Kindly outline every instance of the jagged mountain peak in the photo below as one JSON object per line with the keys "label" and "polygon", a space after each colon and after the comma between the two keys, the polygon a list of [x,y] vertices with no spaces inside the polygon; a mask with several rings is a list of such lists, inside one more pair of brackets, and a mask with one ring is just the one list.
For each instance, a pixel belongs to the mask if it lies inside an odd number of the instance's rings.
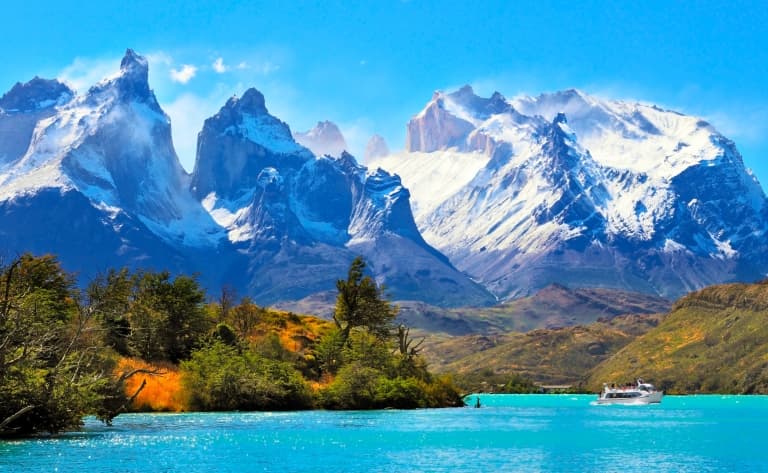
{"label": "jagged mountain peak", "polygon": [[565,114],[559,111],[553,120],[552,123],[556,125],[559,124],[564,123],[562,124],[567,124],[568,122],[567,118]]}
{"label": "jagged mountain peak", "polygon": [[217,198],[229,202],[251,195],[263,168],[271,167],[280,170],[286,167],[293,169],[299,167],[312,158],[312,153],[295,141],[288,125],[268,112],[263,94],[254,88],[250,88],[240,97],[231,97],[214,116],[205,120],[202,131],[198,135],[198,150],[190,185],[193,194],[202,200],[213,193],[211,205],[225,205],[215,202]]}
{"label": "jagged mountain peak", "polygon": [[313,129],[308,132],[317,135],[317,134],[326,133],[341,134],[340,130],[336,124],[328,120],[318,121],[316,125]]}
{"label": "jagged mountain peak", "polygon": [[[27,139],[24,154],[19,158],[9,161],[14,166],[0,176],[1,196],[10,197],[22,194],[37,195],[46,187],[81,195],[94,205],[131,215],[163,239],[191,245],[206,245],[216,238],[211,219],[187,191],[188,176],[179,163],[172,144],[169,118],[160,107],[148,83],[148,62],[130,48],[123,59],[118,73],[99,82],[86,93],[54,108],[34,125],[34,133]],[[63,86],[49,83],[48,87],[58,92]]]}
{"label": "jagged mountain peak", "polygon": [[[570,88],[555,92],[553,95],[564,98],[569,99],[578,99],[588,101],[590,96],[584,92],[576,88]],[[545,93],[540,95],[546,95]]]}
{"label": "jagged mountain peak", "polygon": [[138,54],[132,49],[128,47],[121,61],[120,68],[124,73],[134,73],[140,75],[144,75],[148,74],[148,62],[145,57]]}
{"label": "jagged mountain peak", "polygon": [[488,98],[481,97],[475,94],[474,90],[470,85],[466,85],[456,91],[445,96],[456,105],[462,107],[464,112],[476,120],[484,120],[493,115],[512,111],[513,108],[502,94],[496,91]]}
{"label": "jagged mountain peak", "polygon": [[120,76],[115,82],[121,94],[121,97],[127,100],[152,101],[157,106],[154,95],[149,88],[148,75],[149,68],[147,59],[135,53],[132,49],[128,49],[121,62]]}
{"label": "jagged mountain peak", "polygon": [[528,122],[533,119],[519,114],[506,98],[499,92],[495,92],[488,98],[478,96],[468,84],[456,91],[449,93],[437,92],[421,112],[414,116],[407,125],[406,150],[429,153],[454,148],[463,152],[480,151],[492,156],[498,144],[498,132],[505,128],[504,123],[511,122]]}
{"label": "jagged mountain peak", "polygon": [[465,101],[473,99],[477,97],[472,86],[468,84],[464,85],[457,90],[453,92],[446,94],[451,98],[458,101]]}
{"label": "jagged mountain peak", "polygon": [[52,107],[56,105],[60,105],[70,100],[74,95],[74,91],[65,84],[55,79],[51,80],[45,79],[35,76],[33,79],[25,83],[17,82],[11,89],[0,98],[0,109],[9,112],[32,112]]}
{"label": "jagged mountain peak", "polygon": [[[407,191],[398,177],[379,170],[369,171],[344,150],[333,156],[317,156],[294,141],[289,126],[268,112],[264,97],[256,88],[227,101],[205,124],[198,136],[198,153],[193,176],[187,175],[179,164],[171,140],[170,121],[157,102],[149,85],[148,62],[130,48],[120,62],[120,71],[91,87],[87,93],[34,113],[0,113],[0,230],[0,246],[12,252],[34,251],[58,253],[67,267],[89,277],[105,267],[140,267],[202,273],[209,288],[229,284],[262,303],[330,290],[356,254],[365,256],[378,281],[386,284],[394,296],[403,299],[422,298],[436,304],[485,303],[491,300],[489,293],[454,268],[446,258],[423,241],[413,220]],[[335,124],[320,121],[314,135],[340,134]],[[68,89],[37,79],[26,89]],[[2,97],[4,106],[11,104],[22,89]]]}
{"label": "jagged mountain peak", "polygon": [[161,109],[149,85],[148,77],[149,73],[149,67],[147,59],[129,48],[122,59],[119,72],[112,76],[104,79],[88,90],[88,99],[94,102],[102,101],[112,96],[125,103],[131,102],[144,103],[157,112]]}
{"label": "jagged mountain peak", "polygon": [[[510,108],[482,119],[483,106],[470,87],[448,94],[438,93],[408,125],[407,152],[381,160],[389,171],[398,173],[413,194],[417,222],[427,241],[447,254],[458,267],[479,279],[501,297],[522,295],[552,282],[599,285],[675,296],[702,285],[765,273],[764,238],[768,231],[768,202],[759,184],[745,167],[734,144],[701,119],[640,102],[599,98],[575,89],[512,99]],[[460,176],[449,184],[432,176]],[[486,100],[502,101],[501,94]]]}
{"label": "jagged mountain peak", "polygon": [[232,96],[226,103],[214,116],[205,120],[201,135],[212,133],[230,136],[237,139],[244,139],[272,153],[285,154],[307,154],[306,149],[296,142],[287,124],[269,113],[263,93],[254,88],[248,88],[241,97]]}
{"label": "jagged mountain peak", "polygon": [[245,91],[241,97],[233,96],[227,101],[224,107],[237,111],[239,113],[247,113],[252,115],[269,114],[263,94],[255,88],[251,87]]}
{"label": "jagged mountain peak", "polygon": [[347,148],[347,143],[341,131],[337,125],[330,121],[326,120],[317,122],[316,126],[305,132],[298,132],[294,133],[294,137],[298,143],[310,149],[315,155],[320,156],[328,155],[333,156],[340,156]]}
{"label": "jagged mountain peak", "polygon": [[390,151],[385,139],[380,134],[374,134],[369,140],[366,147],[364,158],[366,163],[373,159],[382,158],[389,155]]}

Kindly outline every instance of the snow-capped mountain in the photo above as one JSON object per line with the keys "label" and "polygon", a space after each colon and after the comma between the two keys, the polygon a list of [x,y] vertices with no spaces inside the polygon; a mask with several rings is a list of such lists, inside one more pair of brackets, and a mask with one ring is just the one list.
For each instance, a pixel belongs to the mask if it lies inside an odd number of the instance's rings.
{"label": "snow-capped mountain", "polygon": [[459,304],[464,297],[478,304],[491,300],[486,292],[452,267],[446,258],[424,242],[414,222],[409,203],[409,194],[398,178],[380,170],[369,170],[357,164],[352,156],[344,152],[338,157],[314,154],[293,139],[288,125],[268,113],[263,96],[255,89],[249,89],[242,97],[230,99],[218,113],[206,121],[199,137],[198,154],[191,182],[192,191],[217,223],[226,230],[229,242],[237,247],[245,259],[235,265],[248,276],[248,292],[266,300],[297,298],[330,288],[356,254],[362,254],[370,262],[377,277],[397,299],[428,298],[442,304]]}
{"label": "snow-capped mountain", "polygon": [[0,97],[0,170],[17,162],[25,153],[31,140],[37,122],[55,113],[55,106],[68,102],[75,93],[65,85],[55,80],[47,80],[36,77],[26,84],[18,83],[7,93]]}
{"label": "snow-capped mountain", "polygon": [[336,124],[329,121],[321,121],[313,128],[305,132],[295,132],[293,136],[296,142],[309,149],[317,156],[322,156],[327,155],[335,157],[339,157],[348,147],[344,137]]}
{"label": "snow-capped mountain", "polygon": [[187,190],[187,176],[179,164],[172,145],[169,119],[160,108],[147,82],[148,68],[144,58],[128,49],[117,74],[96,84],[85,95],[77,96],[63,84],[36,78],[26,84],[19,84],[2,98],[3,162],[0,171],[0,240],[7,251],[56,252],[66,265],[86,276],[92,276],[110,266],[139,266],[151,261],[152,265],[177,270],[191,270],[180,250],[180,246],[213,247],[220,230]]}
{"label": "snow-capped mountain", "polygon": [[[553,283],[575,286],[602,286],[675,296],[710,283],[763,278],[768,271],[768,206],[760,185],[744,165],[734,144],[702,120],[645,104],[598,99],[574,90],[508,100],[498,93],[482,99],[469,86],[449,94],[438,92],[408,125],[406,152],[390,154],[381,139],[370,142],[371,165],[364,167],[342,149],[318,150],[301,144],[286,124],[268,112],[263,95],[253,88],[232,99],[203,124],[194,172],[189,176],[180,165],[171,142],[170,123],[149,86],[147,60],[128,49],[118,71],[79,96],[63,83],[37,78],[15,86],[0,98],[0,243],[7,257],[25,251],[57,253],[65,266],[87,279],[110,267],[130,266],[200,273],[209,290],[228,283],[262,303],[299,298],[332,289],[356,254],[365,255],[376,278],[387,286],[392,297],[448,305],[483,304],[493,299],[480,283],[501,299],[526,294]],[[332,135],[335,125],[324,123],[302,137]]]}
{"label": "snow-capped mountain", "polygon": [[365,162],[370,162],[371,160],[384,157],[390,154],[389,148],[384,138],[378,134],[374,134],[369,140],[366,146],[365,154],[364,156]]}
{"label": "snow-capped mountain", "polygon": [[437,92],[427,106],[409,122],[406,151],[372,162],[400,176],[413,192],[415,219],[426,240],[449,256],[451,261],[501,297],[528,294],[553,282],[574,286],[604,286],[675,296],[708,284],[760,278],[768,272],[767,244],[768,208],[761,186],[744,165],[734,144],[701,119],[643,104],[599,99],[574,90],[508,100],[496,92],[489,99],[479,97],[467,86],[454,93]]}
{"label": "snow-capped mountain", "polygon": [[423,242],[410,210],[409,194],[396,176],[359,166],[349,154],[319,157],[293,139],[289,126],[268,113],[263,96],[254,89],[228,101],[216,115],[207,120],[199,136],[198,154],[193,175],[188,175],[180,165],[171,140],[170,123],[149,86],[147,60],[128,49],[117,72],[79,96],[60,82],[37,79],[17,85],[0,99],[0,245],[9,256],[27,251],[58,254],[64,266],[87,280],[111,267],[149,268],[198,273],[211,292],[225,283],[262,303],[301,298],[320,291],[331,291],[356,254],[364,254],[376,278],[387,285],[393,298],[422,299],[441,305],[456,305],[468,301],[480,304],[494,300],[488,292],[451,266],[447,258]]}

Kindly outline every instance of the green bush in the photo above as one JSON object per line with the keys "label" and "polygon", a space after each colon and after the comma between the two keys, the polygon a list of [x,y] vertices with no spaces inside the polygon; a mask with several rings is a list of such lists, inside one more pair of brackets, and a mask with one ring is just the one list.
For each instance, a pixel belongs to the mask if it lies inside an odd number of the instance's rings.
{"label": "green bush", "polygon": [[288,363],[268,359],[249,351],[242,351],[217,341],[205,348],[193,352],[190,360],[181,363],[183,388],[189,397],[189,404],[192,409],[204,411],[235,410],[273,410],[306,409],[312,407],[312,399],[309,389],[300,374]]}
{"label": "green bush", "polygon": [[377,406],[375,402],[376,397],[378,380],[383,375],[380,371],[356,362],[345,365],[339,371],[334,381],[321,394],[321,406],[328,409],[371,409]]}
{"label": "green bush", "polygon": [[352,363],[341,368],[333,383],[320,393],[320,402],[323,407],[329,409],[377,409],[390,408],[407,409],[433,407],[456,407],[465,405],[450,378],[440,378],[427,382],[414,377],[388,377],[380,370],[357,363]]}
{"label": "green bush", "polygon": [[415,378],[397,378],[393,379],[381,378],[377,382],[375,402],[376,406],[403,409],[421,408],[428,407],[429,403],[425,389],[425,385]]}

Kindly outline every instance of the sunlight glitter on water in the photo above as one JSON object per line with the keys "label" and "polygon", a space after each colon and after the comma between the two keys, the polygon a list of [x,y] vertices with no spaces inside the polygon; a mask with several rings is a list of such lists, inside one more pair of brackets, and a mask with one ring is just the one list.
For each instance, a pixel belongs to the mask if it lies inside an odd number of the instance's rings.
{"label": "sunlight glitter on water", "polygon": [[589,406],[595,396],[481,396],[483,408],[401,411],[339,412],[132,414],[119,416],[111,428],[88,418],[84,431],[55,437],[0,442],[0,471],[17,473],[59,471],[122,472],[158,472],[327,471],[344,472],[459,471],[614,471],[641,470],[658,472],[701,471],[724,472],[766,470],[762,431],[768,423],[768,397],[667,396],[661,405],[641,407]]}

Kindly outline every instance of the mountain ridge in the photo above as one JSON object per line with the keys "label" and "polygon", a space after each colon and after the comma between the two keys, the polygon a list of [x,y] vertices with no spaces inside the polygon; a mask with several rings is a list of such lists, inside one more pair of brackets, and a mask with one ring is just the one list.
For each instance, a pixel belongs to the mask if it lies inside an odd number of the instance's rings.
{"label": "mountain ridge", "polygon": [[[352,155],[318,156],[295,141],[288,125],[269,113],[263,95],[254,88],[228,100],[216,114],[207,120],[199,136],[198,154],[193,173],[188,175],[180,165],[171,140],[170,119],[160,106],[148,82],[148,61],[128,48],[117,73],[93,85],[84,95],[70,94],[59,82],[36,79],[4,95],[2,104],[29,103],[24,110],[0,111],[0,131],[29,138],[27,145],[14,142],[0,163],[0,239],[7,250],[59,253],[66,268],[91,276],[110,267],[161,269],[200,274],[204,283],[214,289],[227,284],[263,304],[331,289],[359,253],[368,259],[370,272],[394,294],[419,295],[436,304],[455,304],[464,299],[486,304],[494,299],[481,287],[456,270],[443,255],[425,243],[412,220],[408,193],[397,176],[360,166]],[[56,238],[47,225],[54,222],[64,227]]]}
{"label": "mountain ridge", "polygon": [[[760,278],[768,266],[765,255],[768,226],[768,205],[760,184],[746,168],[734,144],[702,120],[644,104],[596,99],[576,90],[506,100],[499,92],[486,99],[476,96],[470,86],[452,93],[436,92],[422,111],[413,117],[407,128],[407,150],[371,162],[398,174],[413,192],[416,221],[426,240],[447,255],[454,264],[504,299],[530,294],[550,283],[635,290],[674,297],[709,284]],[[452,181],[433,180],[460,166]]]}
{"label": "mountain ridge", "polygon": [[[267,303],[328,291],[354,256],[363,255],[377,281],[388,286],[395,300],[419,300],[440,305],[485,305],[531,294],[554,283],[570,287],[599,287],[644,292],[672,297],[717,282],[759,279],[768,268],[768,203],[758,182],[745,167],[736,145],[703,120],[645,104],[599,99],[576,90],[509,99],[497,92],[485,99],[466,86],[452,93],[437,92],[407,126],[407,152],[384,155],[384,140],[374,140],[371,150],[383,155],[364,167],[346,152],[320,154],[300,144],[288,124],[269,113],[264,96],[253,87],[230,99],[202,126],[194,170],[190,175],[180,166],[170,134],[170,122],[149,85],[147,60],[128,48],[116,75],[103,79],[80,96],[61,83],[37,78],[18,84],[0,98],[0,160],[1,243],[12,252],[33,248],[67,255],[64,264],[76,266],[99,255],[100,267],[152,265],[196,273],[210,272],[207,283],[216,288],[230,281],[240,290]],[[58,196],[74,224],[46,246],[47,222],[67,223],[66,215],[54,214]],[[318,127],[342,137],[333,123],[320,121]],[[23,224],[29,238],[13,230]]]}

